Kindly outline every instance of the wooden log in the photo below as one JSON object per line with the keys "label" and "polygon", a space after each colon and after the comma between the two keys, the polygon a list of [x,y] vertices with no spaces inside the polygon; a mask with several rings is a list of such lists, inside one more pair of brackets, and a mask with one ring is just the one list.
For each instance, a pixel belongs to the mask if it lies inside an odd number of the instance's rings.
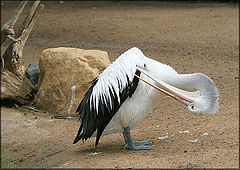
{"label": "wooden log", "polygon": [[25,76],[18,76],[11,72],[7,70],[6,69],[3,73],[2,71],[1,84],[1,100],[9,99],[9,100],[22,104],[26,104],[31,103],[31,102],[33,99],[33,94],[37,92],[36,91],[37,89],[32,85],[30,80]]}
{"label": "wooden log", "polygon": [[[4,25],[5,28],[1,28],[1,36],[3,37],[12,39],[13,41],[8,47],[1,58],[1,100],[8,99],[16,102],[22,104],[27,104],[33,100],[33,96],[37,89],[32,85],[30,80],[26,77],[25,72],[26,68],[23,65],[23,49],[34,25],[40,12],[44,7],[41,3],[39,6],[39,1],[35,1],[30,11],[20,27],[17,31],[16,37],[13,37],[14,32],[13,27],[27,2],[24,1],[19,4],[13,15]],[[9,33],[10,30],[11,36]]]}

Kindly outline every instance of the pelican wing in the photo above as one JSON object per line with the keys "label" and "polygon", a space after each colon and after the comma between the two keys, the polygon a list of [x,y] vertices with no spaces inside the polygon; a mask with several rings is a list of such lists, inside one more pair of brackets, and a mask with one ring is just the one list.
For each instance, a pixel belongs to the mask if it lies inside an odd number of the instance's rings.
{"label": "pelican wing", "polygon": [[127,98],[132,96],[136,89],[138,84],[139,80],[138,78],[134,77],[134,74],[140,76],[140,71],[137,70],[137,67],[144,67],[144,55],[138,48],[134,47],[124,53],[116,60],[109,66],[97,77],[93,80],[92,85],[86,93],[84,97],[78,107],[76,113],[77,111],[80,115],[81,124],[77,135],[74,141],[74,143],[78,142],[80,139],[85,140],[91,137],[97,129],[96,143],[94,144],[97,146],[100,138],[105,128],[116,113]]}

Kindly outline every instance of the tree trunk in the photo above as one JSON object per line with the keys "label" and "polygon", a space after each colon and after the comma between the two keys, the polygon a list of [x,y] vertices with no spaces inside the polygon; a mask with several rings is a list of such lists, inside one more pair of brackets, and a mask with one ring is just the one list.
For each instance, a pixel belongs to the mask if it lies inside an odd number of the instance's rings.
{"label": "tree trunk", "polygon": [[15,102],[22,104],[27,104],[27,103],[32,101],[33,99],[33,95],[36,91],[36,88],[32,85],[30,80],[25,76],[18,76],[11,72],[7,70],[6,69],[3,73],[2,71],[1,92],[1,99],[8,99]]}
{"label": "tree trunk", "polygon": [[41,4],[39,5],[40,1],[35,1],[31,9],[23,22],[20,27],[16,32],[16,36],[13,28],[15,24],[27,2],[28,1],[22,1],[16,9],[13,14],[6,23],[2,26],[1,31],[1,43],[4,43],[7,37],[13,41],[8,47],[1,58],[1,100],[9,99],[18,103],[23,104],[27,104],[33,100],[33,96],[37,89],[32,85],[30,80],[26,77],[25,72],[26,68],[23,65],[23,57],[22,55],[24,47],[32,29],[35,23],[40,11],[45,7]]}

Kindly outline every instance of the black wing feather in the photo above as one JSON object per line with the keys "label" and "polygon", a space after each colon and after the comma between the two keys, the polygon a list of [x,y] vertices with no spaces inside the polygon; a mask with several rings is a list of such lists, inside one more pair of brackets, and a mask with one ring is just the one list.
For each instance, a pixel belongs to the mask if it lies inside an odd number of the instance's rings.
{"label": "black wing feather", "polygon": [[[130,81],[128,76],[126,75],[127,76],[128,84],[123,90],[120,94],[120,103],[118,102],[117,95],[114,91],[109,90],[112,103],[112,109],[108,100],[106,105],[105,103],[101,97],[99,99],[98,112],[93,107],[91,111],[90,110],[90,99],[93,89],[99,79],[96,78],[93,80],[92,85],[86,93],[84,97],[80,103],[76,111],[80,114],[79,120],[81,120],[81,124],[76,137],[73,143],[74,144],[78,142],[81,138],[84,141],[91,137],[97,129],[97,133],[95,146],[97,146],[99,142],[99,140],[104,130],[113,117],[127,98],[131,98],[135,91],[137,87],[139,80],[138,78],[134,76],[134,78],[132,82]],[[141,75],[140,71],[136,70],[135,74],[139,76]],[[119,79],[118,82],[119,84]]]}

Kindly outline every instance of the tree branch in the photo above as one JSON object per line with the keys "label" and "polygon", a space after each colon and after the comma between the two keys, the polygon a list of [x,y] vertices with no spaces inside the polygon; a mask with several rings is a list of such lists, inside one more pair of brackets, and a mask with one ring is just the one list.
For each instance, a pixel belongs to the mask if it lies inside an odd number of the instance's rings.
{"label": "tree branch", "polygon": [[14,37],[15,33],[13,29],[14,26],[19,17],[27,3],[27,1],[22,1],[16,9],[13,14],[6,22],[1,28],[1,44],[3,44],[3,43],[6,39],[7,37],[8,39],[8,35],[11,35],[9,36]]}
{"label": "tree branch", "polygon": [[29,22],[30,23],[35,12],[37,7],[38,7],[38,6],[40,2],[41,1],[35,1],[31,9],[28,13],[25,19],[21,25],[21,27],[16,31],[17,33],[16,32],[16,37],[19,37],[22,33],[24,30],[25,29],[29,26]]}
{"label": "tree branch", "polygon": [[[21,36],[19,37],[22,41],[23,46],[25,45],[28,38],[37,19],[37,16],[38,18],[40,11],[45,7],[43,6],[45,5],[41,4],[34,9],[35,11],[33,14],[32,18],[31,19],[30,21],[29,19],[29,23],[25,29],[23,31]],[[35,1],[34,5],[36,3]]]}

